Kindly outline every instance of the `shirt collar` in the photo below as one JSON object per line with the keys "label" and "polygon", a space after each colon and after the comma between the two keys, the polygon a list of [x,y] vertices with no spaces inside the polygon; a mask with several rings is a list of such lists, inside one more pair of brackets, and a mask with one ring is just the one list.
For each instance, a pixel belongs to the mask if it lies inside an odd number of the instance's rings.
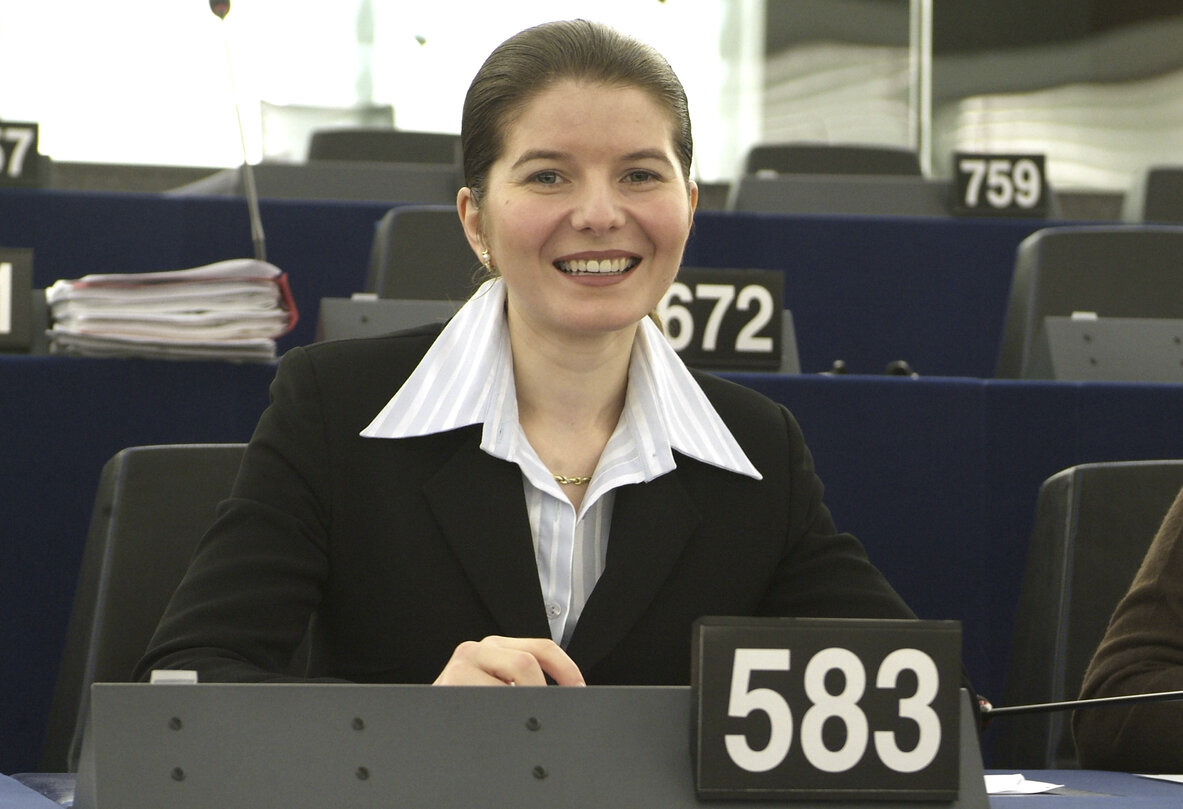
{"label": "shirt collar", "polygon": [[361,433],[362,438],[397,438],[433,434],[483,422],[493,393],[494,369],[511,364],[504,313],[505,295],[503,281],[494,279],[484,283],[444,327],[415,369],[392,398]]}
{"label": "shirt collar", "polygon": [[[505,287],[501,278],[485,282],[446,325],[407,380],[360,435],[369,438],[397,438],[428,435],[486,422],[495,403],[504,400],[503,385],[512,384],[511,361],[505,313]],[[629,369],[628,417],[633,423],[639,453],[655,459],[674,450],[711,465],[760,480],[760,476],[686,367],[651,318],[644,318],[638,331]]]}
{"label": "shirt collar", "polygon": [[663,425],[669,446],[674,450],[708,464],[756,479],[762,479],[762,475],[750,461],[703,391],[654,321],[646,316],[641,322],[630,368],[630,391],[636,390],[635,402],[654,409],[660,416],[645,432],[656,434]]}

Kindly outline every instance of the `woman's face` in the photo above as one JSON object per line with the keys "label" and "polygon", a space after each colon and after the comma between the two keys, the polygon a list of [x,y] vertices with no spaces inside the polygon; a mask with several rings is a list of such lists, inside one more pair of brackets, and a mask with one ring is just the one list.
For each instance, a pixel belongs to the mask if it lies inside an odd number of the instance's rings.
{"label": "woman's face", "polygon": [[492,164],[479,210],[465,188],[458,197],[460,213],[474,251],[486,250],[507,284],[509,317],[545,334],[573,335],[630,330],[657,305],[676,275],[690,228],[698,189],[683,176],[675,149],[670,116],[647,92],[634,87],[563,81],[538,94],[507,127],[504,153]]}

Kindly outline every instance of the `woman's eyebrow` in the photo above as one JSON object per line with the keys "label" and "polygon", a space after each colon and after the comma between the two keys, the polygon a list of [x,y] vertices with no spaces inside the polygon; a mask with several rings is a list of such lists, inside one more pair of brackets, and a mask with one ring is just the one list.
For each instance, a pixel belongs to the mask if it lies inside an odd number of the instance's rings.
{"label": "woman's eyebrow", "polygon": [[660,161],[668,164],[672,164],[668,153],[659,149],[643,149],[623,156],[623,160],[629,161],[651,159]]}
{"label": "woman's eyebrow", "polygon": [[531,149],[525,152],[513,163],[512,168],[516,168],[526,163],[537,160],[554,161],[561,160],[569,156],[566,153],[554,150]]}
{"label": "woman's eyebrow", "polygon": [[[512,168],[517,168],[524,164],[537,160],[550,161],[560,161],[568,158],[569,154],[558,150],[532,149],[525,152],[512,164]],[[673,165],[666,151],[659,149],[644,149],[626,154],[621,157],[621,161],[630,161],[651,159]]]}

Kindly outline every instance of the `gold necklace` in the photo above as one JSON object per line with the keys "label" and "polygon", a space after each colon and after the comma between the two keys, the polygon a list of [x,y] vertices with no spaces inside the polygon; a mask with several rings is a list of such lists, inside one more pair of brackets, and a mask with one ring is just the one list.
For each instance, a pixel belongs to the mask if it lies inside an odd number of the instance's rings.
{"label": "gold necklace", "polygon": [[569,477],[561,475],[553,475],[554,479],[560,484],[564,485],[568,484],[577,486],[586,484],[591,480],[591,476],[583,476]]}

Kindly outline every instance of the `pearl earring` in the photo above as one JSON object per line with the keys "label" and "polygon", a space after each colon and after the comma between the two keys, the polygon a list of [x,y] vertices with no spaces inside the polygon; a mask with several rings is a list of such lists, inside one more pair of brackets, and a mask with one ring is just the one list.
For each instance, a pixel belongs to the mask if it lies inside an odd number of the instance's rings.
{"label": "pearl earring", "polygon": [[485,248],[481,253],[481,261],[486,270],[492,270],[491,261],[491,257],[489,251]]}

